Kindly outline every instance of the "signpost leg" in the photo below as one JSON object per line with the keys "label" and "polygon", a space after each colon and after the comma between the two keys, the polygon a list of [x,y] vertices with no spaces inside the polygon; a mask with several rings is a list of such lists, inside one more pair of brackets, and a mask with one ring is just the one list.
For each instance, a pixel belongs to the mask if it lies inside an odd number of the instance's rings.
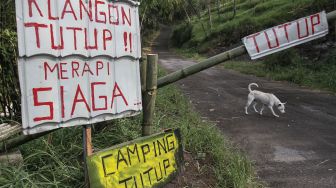
{"label": "signpost leg", "polygon": [[144,93],[143,91],[143,117],[142,132],[142,136],[147,136],[151,134],[151,127],[153,123],[154,110],[157,91],[157,75],[158,71],[157,69],[158,59],[158,55],[156,54],[148,54],[147,57],[147,62],[146,79],[146,83],[145,87],[146,89]]}
{"label": "signpost leg", "polygon": [[89,178],[88,174],[86,161],[86,157],[92,155],[93,151],[92,150],[92,136],[91,138],[92,125],[90,124],[88,125],[83,125],[83,156],[84,162],[85,180],[85,187],[89,187]]}

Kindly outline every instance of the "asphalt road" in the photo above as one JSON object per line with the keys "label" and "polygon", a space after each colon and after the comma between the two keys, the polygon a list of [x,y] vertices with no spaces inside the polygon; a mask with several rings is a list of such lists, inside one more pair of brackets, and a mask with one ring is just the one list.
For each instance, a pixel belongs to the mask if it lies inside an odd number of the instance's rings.
{"label": "asphalt road", "polygon": [[[255,164],[257,175],[266,183],[267,187],[336,187],[336,94],[320,91],[315,91],[285,82],[279,82],[242,74],[222,68],[218,66],[204,71],[184,79],[176,83],[189,98],[197,111],[205,118],[215,123],[232,142],[244,151]],[[250,115],[244,115],[244,107],[246,103],[248,91],[247,87],[250,82],[255,82],[259,84],[258,90],[273,93],[283,102],[287,102],[285,115],[276,110],[274,111],[280,115],[280,119],[272,116],[271,112],[266,108],[262,117],[249,108]],[[153,46],[155,52],[159,54],[159,63],[169,72],[194,64],[195,62],[179,57],[168,51],[168,44],[170,31],[168,27],[164,27]],[[256,107],[260,109],[261,105]]]}

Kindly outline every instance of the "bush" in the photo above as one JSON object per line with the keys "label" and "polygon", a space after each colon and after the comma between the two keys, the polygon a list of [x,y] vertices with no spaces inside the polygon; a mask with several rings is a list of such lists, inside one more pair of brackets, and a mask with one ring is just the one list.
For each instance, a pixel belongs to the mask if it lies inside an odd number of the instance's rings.
{"label": "bush", "polygon": [[0,30],[0,74],[2,75],[0,78],[0,104],[2,111],[6,114],[4,114],[6,118],[19,119],[18,117],[15,118],[11,116],[20,114],[20,96],[19,81],[17,69],[17,37],[16,32],[12,31],[8,29]]}
{"label": "bush", "polygon": [[193,26],[189,24],[184,24],[177,28],[173,31],[172,40],[172,45],[175,47],[181,47],[183,44],[191,39],[192,35]]}
{"label": "bush", "polygon": [[273,71],[279,68],[283,67],[296,66],[302,63],[303,59],[298,55],[297,50],[292,48],[293,49],[289,49],[282,52],[276,53],[266,57],[264,61],[266,70]]}

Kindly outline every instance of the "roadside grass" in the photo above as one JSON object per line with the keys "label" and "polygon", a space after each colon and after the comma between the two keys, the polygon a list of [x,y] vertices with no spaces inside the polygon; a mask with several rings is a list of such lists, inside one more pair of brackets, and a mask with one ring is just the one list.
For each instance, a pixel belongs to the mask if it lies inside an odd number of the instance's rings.
{"label": "roadside grass", "polygon": [[312,60],[305,57],[300,56],[293,50],[288,50],[284,52],[272,55],[264,60],[258,62],[236,61],[232,61],[223,63],[224,68],[231,69],[235,70],[242,73],[247,74],[255,75],[259,77],[265,77],[274,80],[282,80],[291,82],[299,85],[306,86],[316,89],[328,90],[336,93],[336,50],[332,49],[331,51],[322,58],[318,60]]}
{"label": "roadside grass", "polygon": [[176,54],[181,55],[181,56],[186,58],[195,60],[200,61],[205,60],[203,59],[207,59],[205,57],[197,53],[196,53],[192,50],[184,48],[185,49],[179,48],[171,48],[172,51]]}

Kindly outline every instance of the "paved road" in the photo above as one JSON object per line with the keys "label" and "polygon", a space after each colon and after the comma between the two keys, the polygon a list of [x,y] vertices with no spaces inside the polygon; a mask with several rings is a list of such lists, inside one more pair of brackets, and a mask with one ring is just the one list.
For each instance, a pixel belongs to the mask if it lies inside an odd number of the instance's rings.
{"label": "paved road", "polygon": [[[201,115],[216,123],[225,135],[246,152],[250,159],[255,162],[258,175],[269,187],[336,187],[336,95],[326,92],[314,91],[284,82],[278,82],[241,74],[218,67],[206,70],[176,83],[190,99],[195,108],[199,111]],[[279,118],[274,118],[269,110],[265,109],[263,117],[251,111],[249,115],[244,114],[244,106],[246,102],[248,92],[247,85],[252,82],[259,83],[259,90],[274,93],[282,102],[287,101],[286,114],[281,114]],[[154,50],[159,54],[160,64],[170,72],[195,63],[172,54],[168,51],[169,29],[165,27],[154,44]]]}

